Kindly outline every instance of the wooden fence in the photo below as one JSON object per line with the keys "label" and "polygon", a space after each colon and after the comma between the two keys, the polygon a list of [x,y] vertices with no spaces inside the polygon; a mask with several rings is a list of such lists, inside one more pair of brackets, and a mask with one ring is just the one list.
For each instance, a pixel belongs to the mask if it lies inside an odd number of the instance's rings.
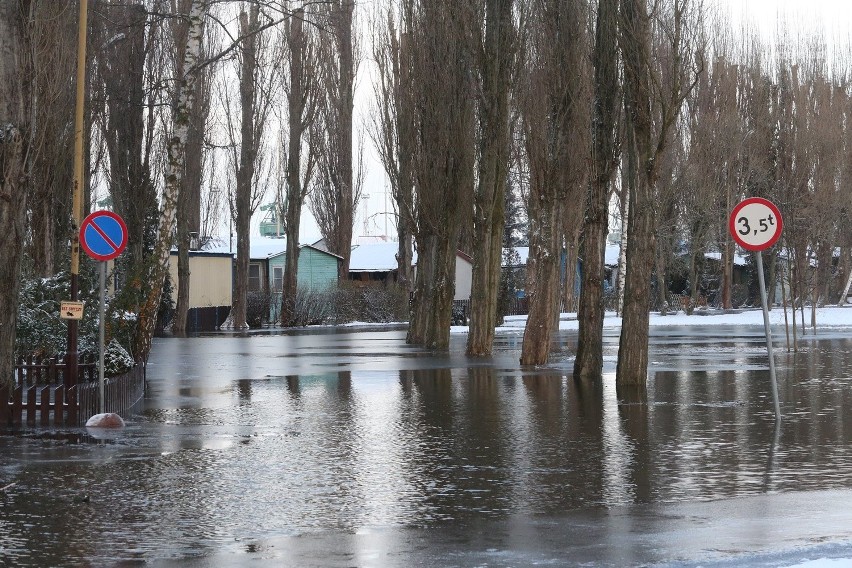
{"label": "wooden fence", "polygon": [[[38,362],[31,359],[18,361],[12,384],[0,386],[0,426],[81,426],[94,414],[98,412],[98,400],[99,392],[97,364],[91,361],[82,361],[79,366],[78,385],[66,385],[66,365],[53,360]],[[144,397],[145,365],[139,362],[129,373],[106,379],[104,383],[105,401],[105,412],[126,413]]]}

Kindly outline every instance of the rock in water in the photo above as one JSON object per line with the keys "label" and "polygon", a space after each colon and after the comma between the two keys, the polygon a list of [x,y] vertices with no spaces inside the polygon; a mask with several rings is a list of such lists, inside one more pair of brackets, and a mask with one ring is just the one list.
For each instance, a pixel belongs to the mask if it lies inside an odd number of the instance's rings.
{"label": "rock in water", "polygon": [[87,422],[85,427],[106,428],[123,428],[126,424],[119,415],[115,413],[104,413],[93,415]]}

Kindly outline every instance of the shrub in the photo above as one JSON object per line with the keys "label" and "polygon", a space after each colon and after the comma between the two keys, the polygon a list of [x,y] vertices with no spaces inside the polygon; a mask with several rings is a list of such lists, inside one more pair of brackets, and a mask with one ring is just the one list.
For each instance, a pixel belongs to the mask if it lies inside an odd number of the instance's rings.
{"label": "shrub", "polygon": [[[15,345],[16,356],[21,357],[31,355],[42,357],[51,357],[65,353],[67,346],[67,322],[59,317],[59,309],[61,301],[70,299],[70,273],[64,272],[48,278],[26,279],[22,281],[19,297],[19,303]],[[97,312],[98,298],[81,277],[80,286],[80,300],[85,302],[86,316],[78,323],[78,351],[82,353],[96,351],[97,347],[97,318],[90,315]]]}
{"label": "shrub", "polygon": [[261,327],[268,321],[270,312],[271,298],[268,293],[254,291],[247,293],[246,313],[246,322],[250,328],[256,329]]}
{"label": "shrub", "polygon": [[104,353],[104,373],[105,377],[112,377],[126,373],[132,369],[135,364],[132,357],[117,341],[113,340],[106,347]]}
{"label": "shrub", "polygon": [[378,282],[365,284],[348,282],[339,286],[333,292],[331,319],[334,323],[345,323],[355,321],[386,323],[396,321],[404,321],[408,319],[408,295],[405,289],[394,284],[388,285]]}

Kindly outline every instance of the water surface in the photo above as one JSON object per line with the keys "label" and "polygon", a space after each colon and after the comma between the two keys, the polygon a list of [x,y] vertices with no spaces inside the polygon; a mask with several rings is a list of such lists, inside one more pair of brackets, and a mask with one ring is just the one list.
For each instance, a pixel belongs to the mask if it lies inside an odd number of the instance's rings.
{"label": "water surface", "polygon": [[[213,336],[156,340],[148,369],[149,387],[144,406],[122,433],[98,440],[84,430],[27,430],[0,438],[0,559],[11,565],[112,565],[172,561],[209,566],[264,563],[299,566],[520,565],[536,562],[646,563],[721,557],[783,545],[852,538],[852,453],[852,423],[843,410],[852,406],[852,338],[842,333],[806,338],[799,353],[787,353],[778,342],[777,364],[784,421],[780,430],[774,427],[765,344],[759,328],[653,329],[650,379],[645,393],[616,393],[611,372],[601,384],[580,384],[570,377],[575,336],[567,332],[557,339],[564,346],[546,368],[519,369],[520,335],[500,335],[495,356],[484,361],[464,357],[464,336],[454,336],[450,353],[437,355],[404,344],[404,331],[349,331],[249,336]],[[809,529],[777,534],[767,525],[756,540],[735,529],[725,546],[713,540],[733,527],[760,527],[764,514],[732,521],[746,502],[751,509],[784,510],[789,519],[811,507],[823,517]],[[615,359],[617,337],[607,334],[607,370]]]}

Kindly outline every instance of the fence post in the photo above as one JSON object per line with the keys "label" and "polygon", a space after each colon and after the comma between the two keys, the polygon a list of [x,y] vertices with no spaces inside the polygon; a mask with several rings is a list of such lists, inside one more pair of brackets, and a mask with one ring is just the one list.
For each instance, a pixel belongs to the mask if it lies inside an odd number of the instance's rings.
{"label": "fence post", "polygon": [[4,384],[0,386],[0,425],[5,426],[10,425],[11,421],[10,396],[10,386]]}

